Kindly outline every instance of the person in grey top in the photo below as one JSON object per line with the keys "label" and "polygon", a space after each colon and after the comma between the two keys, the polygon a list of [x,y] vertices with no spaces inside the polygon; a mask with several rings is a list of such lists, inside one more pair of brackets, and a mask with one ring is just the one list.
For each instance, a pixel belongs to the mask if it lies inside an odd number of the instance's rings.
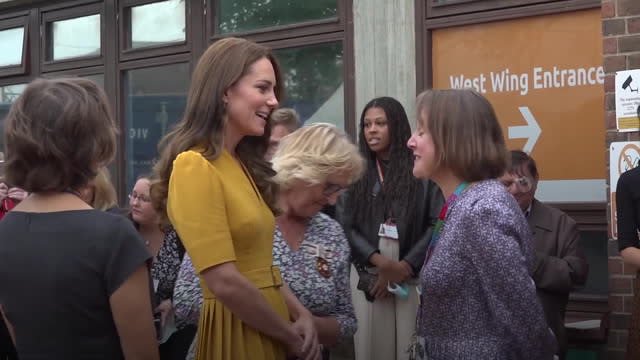
{"label": "person in grey top", "polygon": [[530,275],[533,271],[535,258],[531,233],[526,220],[516,201],[496,179],[507,169],[508,155],[500,126],[490,103],[476,91],[466,90],[428,90],[418,97],[417,112],[418,116],[417,129],[408,143],[414,154],[414,175],[419,178],[430,178],[438,184],[447,200],[436,225],[421,273],[421,303],[417,319],[417,337],[412,349],[412,358],[433,360],[462,359],[506,359],[552,360],[556,347],[555,337],[546,324],[543,310],[537,298],[535,285]]}
{"label": "person in grey top", "polygon": [[22,360],[123,360],[127,359],[158,360],[159,356],[152,312],[151,290],[148,266],[151,257],[138,233],[125,217],[94,209],[81,198],[80,191],[95,179],[98,169],[112,160],[116,150],[117,127],[103,90],[92,81],[80,78],[38,79],[31,82],[13,105],[4,123],[7,157],[5,166],[8,183],[18,185],[30,194],[6,215],[0,223],[0,322],[4,321],[16,346],[18,358]]}

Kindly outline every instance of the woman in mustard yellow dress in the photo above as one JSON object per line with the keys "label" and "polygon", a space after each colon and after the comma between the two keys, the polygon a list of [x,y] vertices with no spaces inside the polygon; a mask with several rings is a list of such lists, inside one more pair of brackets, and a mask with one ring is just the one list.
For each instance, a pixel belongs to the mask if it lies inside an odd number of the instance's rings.
{"label": "woman in mustard yellow dress", "polygon": [[268,48],[243,39],[227,38],[218,41],[203,54],[194,71],[184,116],[176,128],[158,145],[162,153],[156,168],[160,180],[151,187],[155,205],[166,214],[182,240],[199,274],[204,299],[199,326],[196,355],[197,360],[273,360],[286,358],[319,359],[319,348],[312,316],[282,282],[278,269],[272,265],[272,242],[274,231],[274,207],[277,188],[271,177],[275,174],[264,158],[270,133],[269,115],[277,107],[282,91],[282,82],[277,62]]}

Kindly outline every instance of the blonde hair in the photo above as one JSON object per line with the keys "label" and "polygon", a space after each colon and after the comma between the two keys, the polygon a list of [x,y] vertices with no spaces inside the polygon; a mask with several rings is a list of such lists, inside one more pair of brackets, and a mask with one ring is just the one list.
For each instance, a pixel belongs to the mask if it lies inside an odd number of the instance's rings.
{"label": "blonde hair", "polygon": [[117,196],[116,191],[111,181],[108,168],[102,167],[98,172],[93,182],[93,197],[91,206],[95,209],[106,211],[117,206]]}
{"label": "blonde hair", "polygon": [[497,178],[506,171],[509,163],[509,157],[502,131],[493,108],[489,101],[476,91],[469,89],[449,89],[445,90],[427,90],[417,96],[418,127],[426,128],[431,135],[435,147],[436,157],[436,168],[447,168],[466,182],[471,182]]}
{"label": "blonde hair", "polygon": [[349,174],[350,184],[358,180],[364,171],[364,160],[356,147],[344,133],[333,125],[325,123],[316,123],[299,129],[283,138],[272,160],[273,167],[277,174],[274,179],[284,190],[288,189],[295,180],[301,180],[310,184],[318,184],[323,182],[331,175],[337,173]]}

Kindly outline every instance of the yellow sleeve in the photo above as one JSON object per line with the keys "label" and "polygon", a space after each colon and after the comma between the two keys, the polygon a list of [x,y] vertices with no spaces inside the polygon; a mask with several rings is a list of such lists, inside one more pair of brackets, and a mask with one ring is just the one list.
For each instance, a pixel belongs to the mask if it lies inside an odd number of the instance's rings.
{"label": "yellow sleeve", "polygon": [[224,195],[220,175],[214,166],[198,152],[188,151],[178,155],[174,161],[169,183],[167,210],[169,218],[189,254],[198,273],[208,268],[219,264],[236,260],[235,253],[226,213]]}

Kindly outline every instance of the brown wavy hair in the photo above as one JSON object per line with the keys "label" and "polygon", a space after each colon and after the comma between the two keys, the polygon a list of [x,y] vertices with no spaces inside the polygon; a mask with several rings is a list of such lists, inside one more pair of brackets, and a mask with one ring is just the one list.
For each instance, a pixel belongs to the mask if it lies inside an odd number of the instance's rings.
{"label": "brown wavy hair", "polygon": [[[276,81],[275,88],[276,99],[281,103],[284,93],[279,64],[268,47],[241,38],[226,38],[218,41],[209,47],[199,60],[193,72],[184,115],[174,129],[161,140],[158,146],[160,157],[154,168],[155,179],[152,183],[150,193],[153,204],[164,226],[169,223],[166,210],[169,181],[176,156],[182,152],[196,148],[201,151],[204,157],[211,161],[219,157],[223,149],[224,133],[227,120],[223,98],[224,94],[249,72],[251,67],[256,61],[265,58],[270,61],[274,69]],[[276,213],[276,205],[277,186],[273,180],[275,173],[268,162],[263,157],[267,150],[271,129],[270,119],[262,136],[245,136],[236,147],[236,153],[249,172],[267,205]]]}
{"label": "brown wavy hair", "polygon": [[11,108],[4,125],[6,150],[5,169],[6,181],[29,192],[59,192],[71,189],[77,190],[86,185],[96,177],[99,167],[111,161],[116,150],[116,136],[118,132],[104,91],[92,81],[80,78],[61,79],[36,79],[30,83]]}

